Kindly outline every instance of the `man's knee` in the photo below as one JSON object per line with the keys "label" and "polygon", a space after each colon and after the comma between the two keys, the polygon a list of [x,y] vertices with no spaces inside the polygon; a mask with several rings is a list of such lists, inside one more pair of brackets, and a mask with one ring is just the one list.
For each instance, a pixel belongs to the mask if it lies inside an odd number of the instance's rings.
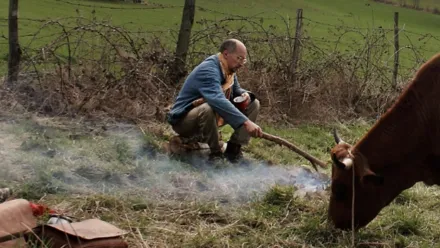
{"label": "man's knee", "polygon": [[211,107],[208,103],[203,103],[203,104],[197,107],[198,109],[199,107],[199,118],[203,120],[214,120],[215,118],[215,113]]}
{"label": "man's knee", "polygon": [[257,99],[253,99],[255,100],[251,103],[254,104],[256,109],[259,110],[260,108],[260,101]]}
{"label": "man's knee", "polygon": [[256,99],[252,102],[251,103],[248,108],[249,110],[249,112],[256,112],[258,113],[260,109],[260,101],[257,99]]}

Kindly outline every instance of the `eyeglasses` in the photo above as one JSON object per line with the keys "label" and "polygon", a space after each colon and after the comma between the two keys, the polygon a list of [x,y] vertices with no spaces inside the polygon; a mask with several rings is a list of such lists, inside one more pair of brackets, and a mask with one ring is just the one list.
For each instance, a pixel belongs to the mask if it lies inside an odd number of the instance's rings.
{"label": "eyeglasses", "polygon": [[237,56],[237,60],[242,64],[246,64],[247,63],[247,59],[242,56]]}

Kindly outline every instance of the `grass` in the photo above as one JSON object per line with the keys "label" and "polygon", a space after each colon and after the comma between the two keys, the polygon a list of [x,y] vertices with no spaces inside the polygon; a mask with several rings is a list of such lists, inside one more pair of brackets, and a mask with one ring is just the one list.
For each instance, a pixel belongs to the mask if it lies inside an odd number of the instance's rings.
{"label": "grass", "polygon": [[[99,218],[131,232],[125,237],[133,247],[171,247],[351,247],[351,233],[334,229],[327,221],[328,190],[307,190],[311,183],[324,183],[322,178],[308,181],[292,180],[295,175],[311,179],[317,175],[304,168],[310,165],[299,166],[305,162],[294,153],[283,147],[275,146],[254,138],[251,145],[246,148],[246,156],[254,162],[250,168],[238,168],[230,166],[213,169],[195,168],[186,163],[171,159],[158,149],[170,134],[167,126],[144,127],[142,132],[138,127],[120,123],[108,122],[103,130],[99,124],[92,125],[75,120],[35,117],[27,119],[9,117],[7,122],[0,122],[1,153],[3,159],[0,176],[3,184],[13,188],[16,196],[47,205],[79,220],[90,218]],[[431,247],[437,243],[440,232],[437,210],[440,193],[437,187],[428,187],[417,183],[413,188],[405,191],[367,227],[356,233],[356,244],[360,247]],[[266,131],[290,140],[326,162],[329,150],[332,145],[331,128],[336,127],[347,141],[353,142],[370,127],[371,123],[360,121],[351,123],[326,125],[306,125],[270,127],[263,124]],[[226,126],[222,131],[226,140],[232,131]],[[268,166],[262,161],[272,159],[272,165]],[[330,175],[330,170],[321,170],[324,176]],[[154,148],[156,152],[144,152]],[[56,153],[46,153],[52,149]]]}
{"label": "grass", "polygon": [[[2,117],[0,124],[1,183],[13,188],[16,196],[46,204],[78,219],[100,218],[131,232],[126,238],[132,247],[351,247],[351,233],[334,229],[327,221],[328,190],[319,190],[329,184],[330,169],[322,170],[319,176],[311,171],[309,162],[288,149],[260,139],[252,139],[250,145],[245,148],[245,154],[253,163],[248,169],[227,164],[214,168],[192,167],[187,161],[167,156],[160,149],[171,134],[169,127],[160,125],[141,129],[137,126],[112,122],[92,124],[70,119],[33,117],[27,119]],[[400,13],[400,22],[409,31],[439,35],[436,26],[439,16],[367,1],[298,1],[233,1],[207,1],[197,1],[198,5],[217,12],[197,10],[196,21],[203,19],[222,19],[225,15],[219,12],[248,16],[258,14],[263,17],[263,25],[283,27],[280,17],[294,17],[296,8],[304,8],[307,32],[313,37],[329,37],[328,24],[334,25],[341,24],[357,27],[392,27],[392,15],[397,9]],[[356,243],[360,247],[434,247],[439,241],[440,233],[438,213],[440,190],[418,184],[397,197],[369,226],[356,233]],[[81,15],[89,18],[110,19],[116,25],[122,25],[131,30],[178,29],[182,8],[147,10],[96,8],[93,16],[90,7],[73,5],[65,1],[44,0],[40,1],[21,0],[20,5],[20,18],[58,18]],[[274,125],[261,123],[266,132],[285,138],[330,165],[329,150],[333,145],[332,128],[336,128],[344,140],[353,143],[365,133],[373,123],[359,120],[348,123],[337,123],[325,125],[303,124]],[[106,7],[136,8],[140,5],[71,0],[78,3]],[[19,34],[34,33],[41,24],[22,19]],[[34,46],[48,43],[51,29],[44,29],[41,40],[34,41]],[[424,44],[425,55],[437,49],[434,41]],[[222,129],[225,142],[233,131],[227,126]],[[181,5],[180,1],[167,0],[160,3],[166,5]],[[7,10],[7,2],[2,1],[0,7]],[[196,157],[189,161],[204,164]],[[5,28],[1,24],[0,32],[5,35]],[[204,28],[197,21],[195,29]],[[23,38],[26,43],[31,38]]]}
{"label": "grass", "polygon": [[[423,1],[419,1],[419,7],[423,9],[427,9],[428,8],[432,10],[432,9],[436,8],[440,8],[440,5],[438,1],[432,0],[421,0]],[[395,4],[400,4],[402,3],[412,7],[414,6],[414,0],[402,0],[404,1],[398,0],[391,0],[390,2],[394,3]]]}
{"label": "grass", "polygon": [[[402,49],[401,54],[401,64],[409,66],[415,58],[412,49],[405,46],[418,48],[425,60],[437,52],[439,32],[436,23],[440,22],[440,16],[414,10],[363,0],[352,1],[344,0],[325,1],[321,0],[307,0],[284,1],[278,0],[269,2],[261,0],[255,1],[197,1],[197,6],[204,9],[197,9],[193,33],[206,28],[201,20],[217,20],[234,15],[253,17],[258,21],[262,20],[262,26],[266,29],[275,28],[275,32],[286,34],[285,20],[290,21],[290,28],[294,29],[295,23],[296,9],[300,8],[304,9],[304,29],[307,33],[319,46],[331,44],[338,38],[334,33],[338,28],[331,25],[341,25],[360,30],[364,28],[376,28],[393,29],[393,14],[396,10],[400,13],[399,26],[409,33],[402,33],[400,40]],[[22,46],[36,48],[48,43],[57,37],[62,31],[57,24],[51,24],[40,31],[45,22],[32,21],[28,19],[44,19],[48,20],[63,19],[67,17],[84,17],[88,19],[105,20],[115,25],[124,27],[132,32],[140,31],[142,37],[148,39],[155,36],[153,31],[166,32],[159,34],[173,50],[176,39],[176,33],[180,26],[182,7],[182,1],[173,0],[157,1],[148,1],[148,5],[99,1],[72,0],[68,1],[44,0],[40,1],[22,0],[19,7],[20,25],[19,33]],[[339,50],[343,51],[351,46],[359,46],[363,41],[363,37],[353,32],[349,32],[343,36]],[[7,38],[7,11],[0,15],[0,36]],[[5,38],[0,44],[0,50],[5,51],[0,56],[7,60],[7,41]],[[232,22],[232,28],[244,25],[254,32],[245,22]],[[3,0],[0,4],[1,9],[8,10],[8,2]],[[392,45],[393,34],[389,31],[387,35]],[[426,34],[432,34],[434,38],[422,37]],[[392,63],[392,57],[385,59],[388,63]],[[144,9],[151,6],[159,8],[151,9]],[[38,37],[32,37],[38,31]],[[92,42],[94,37],[87,37]],[[414,32],[422,35],[412,34],[408,32]],[[319,42],[322,38],[326,42]],[[365,29],[362,34],[367,34]]]}

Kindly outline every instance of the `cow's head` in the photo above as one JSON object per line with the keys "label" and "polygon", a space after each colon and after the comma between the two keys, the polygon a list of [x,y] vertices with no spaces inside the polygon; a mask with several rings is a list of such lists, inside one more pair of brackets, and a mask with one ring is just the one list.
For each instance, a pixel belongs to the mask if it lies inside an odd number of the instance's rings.
{"label": "cow's head", "polygon": [[340,139],[334,130],[334,136],[336,144],[331,151],[331,157],[333,162],[332,169],[332,174],[331,193],[329,209],[329,216],[336,227],[343,229],[349,229],[352,225],[352,212],[353,172],[354,174],[355,199],[354,210],[354,223],[356,228],[362,227],[369,223],[378,213],[383,206],[383,203],[377,199],[377,192],[383,183],[383,178],[370,170],[367,159],[358,151],[357,151],[349,144]]}

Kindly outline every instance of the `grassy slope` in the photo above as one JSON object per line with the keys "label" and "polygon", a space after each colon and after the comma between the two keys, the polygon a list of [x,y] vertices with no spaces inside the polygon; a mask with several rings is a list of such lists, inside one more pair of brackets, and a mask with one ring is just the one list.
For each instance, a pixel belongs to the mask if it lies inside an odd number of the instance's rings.
{"label": "grassy slope", "polygon": [[[347,26],[360,27],[371,27],[374,21],[376,27],[380,25],[386,28],[393,28],[393,12],[400,11],[400,23],[405,25],[408,30],[423,33],[438,34],[436,23],[440,20],[440,16],[402,8],[380,4],[364,0],[358,1],[341,0],[329,1],[316,0],[274,1],[269,2],[261,0],[257,1],[197,1],[197,6],[225,13],[246,16],[251,16],[262,13],[262,17],[276,17],[278,12],[280,16],[295,18],[297,8],[304,8],[304,17],[317,21],[329,24],[340,24],[340,20],[344,21]],[[133,23],[135,27],[148,30],[149,28],[164,29],[179,27],[182,9],[178,8],[170,8],[150,10],[134,10],[140,5],[126,4],[115,4],[77,0],[73,1],[87,5],[96,5],[96,15],[100,18],[111,19],[114,23],[119,25]],[[79,10],[81,15],[89,17],[93,8],[68,4],[62,1],[46,0],[37,2],[29,0],[22,0],[20,4],[20,16],[24,18],[59,18],[69,16],[76,16],[75,9]],[[196,14],[196,21],[202,18],[218,18],[224,16],[221,14],[198,10]],[[173,0],[155,1],[166,6],[182,6],[182,1]],[[128,10],[98,8],[100,7],[128,7]],[[0,8],[7,9],[9,3],[2,1]],[[274,23],[269,20],[267,24],[282,24],[279,19]],[[6,17],[6,13],[2,12],[2,17]],[[316,31],[324,32],[324,28]]]}
{"label": "grassy slope", "polygon": [[[420,6],[420,8],[424,8],[425,9],[429,7],[431,9],[435,8],[440,8],[440,2],[439,2],[436,0],[421,0],[419,4]],[[409,6],[413,6],[414,0],[403,0],[403,2]],[[395,4],[400,4],[401,2],[401,0],[390,0]]]}
{"label": "grassy slope", "polygon": [[[263,0],[251,1],[213,1],[197,1],[197,6],[220,12],[245,16],[252,16],[257,15],[266,19],[264,23],[266,27],[272,24],[278,26],[280,30],[284,30],[284,25],[280,17],[285,17],[295,18],[297,8],[304,8],[304,17],[313,21],[332,25],[341,24],[353,27],[374,27],[393,28],[393,12],[400,11],[400,26],[406,30],[423,34],[428,33],[436,36],[440,35],[437,27],[440,20],[440,16],[418,11],[362,0],[353,1],[349,0],[336,0],[332,1],[314,0],[304,1],[306,0],[285,1],[277,0],[268,2]],[[103,3],[103,1],[84,1],[80,0],[64,1],[46,0],[40,1],[25,0],[20,1],[19,14],[21,18],[52,19],[78,15],[76,9],[81,16],[91,18],[93,7],[81,6],[69,3],[78,3],[90,6],[97,6],[95,15],[99,19],[111,20],[115,25],[123,25],[132,30],[178,30],[181,17],[182,9],[178,7],[152,10],[132,9],[145,7],[141,5],[126,4]],[[325,37],[329,39],[328,26],[317,24],[306,20],[306,28],[312,38]],[[37,31],[41,24],[22,20],[20,24],[20,35],[30,34]],[[224,14],[208,11],[196,10],[196,21],[203,18],[212,19],[223,19]],[[438,42],[430,41],[425,44],[424,56],[429,57],[437,51]],[[173,0],[155,1],[166,6],[182,6],[182,1]],[[7,36],[7,25],[0,25],[0,33]],[[0,9],[6,10],[8,6],[8,1],[0,1]],[[418,36],[410,35],[410,39],[415,45],[419,44]],[[401,37],[401,46],[409,44],[406,37]],[[23,36],[22,41],[26,44],[32,38]],[[7,50],[5,45],[0,45],[4,57]],[[50,39],[46,38],[34,45],[42,45]],[[7,11],[0,13],[0,18],[7,18]],[[121,8],[130,8],[125,10],[108,8]],[[408,55],[404,55],[402,59],[409,59]],[[195,29],[201,28],[196,22]],[[48,35],[51,31],[45,31],[44,35]],[[6,24],[5,19],[0,24]]]}

